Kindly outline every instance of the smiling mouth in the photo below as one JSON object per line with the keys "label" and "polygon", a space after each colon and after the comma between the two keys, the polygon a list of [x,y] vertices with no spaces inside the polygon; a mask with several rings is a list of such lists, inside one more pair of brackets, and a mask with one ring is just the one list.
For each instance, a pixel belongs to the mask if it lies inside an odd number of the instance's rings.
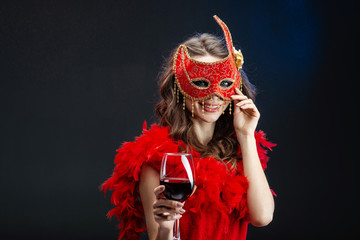
{"label": "smiling mouth", "polygon": [[222,105],[223,104],[208,104],[206,103],[202,106],[204,111],[207,112],[215,112],[219,111],[219,110]]}
{"label": "smiling mouth", "polygon": [[220,107],[219,106],[219,104],[213,105],[215,104],[204,104],[204,107],[207,108],[211,108],[212,109]]}
{"label": "smiling mouth", "polygon": [[204,115],[204,112],[214,113],[215,112],[219,112],[223,105],[224,105],[223,98],[217,95],[212,95],[210,98],[205,101],[199,102],[202,108],[203,113]]}

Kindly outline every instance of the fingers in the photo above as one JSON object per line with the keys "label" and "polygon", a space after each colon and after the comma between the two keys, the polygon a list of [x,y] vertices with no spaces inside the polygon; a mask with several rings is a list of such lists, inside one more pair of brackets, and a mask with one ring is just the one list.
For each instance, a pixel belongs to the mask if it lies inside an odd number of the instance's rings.
{"label": "fingers", "polygon": [[253,103],[252,99],[248,99],[246,96],[234,95],[230,97],[234,100],[235,100],[235,105],[241,108],[242,109],[247,109],[252,107],[255,108],[255,104]]}
{"label": "fingers", "polygon": [[153,206],[153,211],[155,219],[155,220],[162,221],[167,220],[165,221],[175,220],[181,218],[183,213],[185,213],[185,211],[182,207],[184,206],[184,203],[167,199],[165,198],[163,194],[162,194],[165,189],[165,186],[161,185],[154,189],[154,193],[156,197],[156,201],[154,201]]}
{"label": "fingers", "polygon": [[246,104],[239,107],[244,110],[247,109],[254,109],[254,105],[250,104]]}
{"label": "fingers", "polygon": [[241,100],[239,101],[243,100],[248,99],[247,97],[243,95],[244,96],[238,95],[233,95],[230,97],[234,100]]}
{"label": "fingers", "polygon": [[236,106],[238,106],[241,110],[245,110],[250,109],[254,111],[254,112],[258,112],[258,111],[255,105],[251,99],[247,99],[249,100],[244,100],[236,104]]}
{"label": "fingers", "polygon": [[154,212],[155,215],[164,215],[162,216],[169,215],[181,214],[185,213],[185,210],[181,208],[173,209],[168,208],[164,207],[157,207],[159,208],[155,208],[153,212]]}
{"label": "fingers", "polygon": [[165,214],[161,215],[158,215],[154,214],[154,217],[156,221],[172,221],[178,219],[179,219],[183,216],[181,214],[177,214],[173,215],[171,214],[165,215],[167,214],[163,215]]}
{"label": "fingers", "polygon": [[184,204],[180,202],[166,199],[159,199],[155,201],[153,205],[153,208],[164,207],[171,209],[175,209],[180,208],[184,206]]}
{"label": "fingers", "polygon": [[164,198],[162,194],[165,189],[165,186],[164,185],[160,185],[154,189],[154,193],[156,197],[156,199]]}
{"label": "fingers", "polygon": [[153,212],[155,219],[160,220],[168,220],[168,221],[177,219],[181,218],[183,213],[185,213],[185,210],[181,208],[175,209],[171,209],[164,207],[158,207],[160,208],[155,208]]}
{"label": "fingers", "polygon": [[[260,115],[252,99],[250,99],[243,95],[242,96],[238,95],[234,95],[230,97],[234,100],[234,104],[241,110],[249,110],[247,111],[250,115],[254,116],[258,116]],[[235,108],[235,112],[237,111]],[[249,113],[248,111],[250,110],[250,112]]]}
{"label": "fingers", "polygon": [[154,216],[156,220],[166,220],[168,221],[177,219],[181,218],[183,213],[185,213],[185,210],[181,207],[185,205],[184,204],[180,202],[170,200],[166,199],[159,199],[154,202],[153,206],[154,210],[153,209]]}
{"label": "fingers", "polygon": [[247,100],[243,100],[236,104],[236,106],[240,107],[241,108],[246,105],[246,106],[253,105],[254,107],[253,101],[250,99],[245,99]]}
{"label": "fingers", "polygon": [[242,96],[246,96],[239,90],[241,89],[235,88],[235,92],[240,95]]}
{"label": "fingers", "polygon": [[239,101],[245,100],[249,98],[243,94],[240,90],[236,88],[235,91],[235,95],[232,95],[231,97],[235,102],[236,103]]}
{"label": "fingers", "polygon": [[154,202],[153,207],[155,208],[159,207],[176,208],[180,208],[184,206],[184,203],[182,203],[178,201],[169,200],[162,196],[164,195],[162,194],[165,189],[165,187],[164,185],[160,185],[154,189],[154,192],[157,200]]}

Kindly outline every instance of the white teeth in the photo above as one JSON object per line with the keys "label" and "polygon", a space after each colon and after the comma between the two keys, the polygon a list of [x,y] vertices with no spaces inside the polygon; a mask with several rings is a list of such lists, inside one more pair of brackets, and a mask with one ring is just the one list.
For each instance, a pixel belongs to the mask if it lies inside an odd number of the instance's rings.
{"label": "white teeth", "polygon": [[204,107],[207,108],[212,109],[216,109],[220,106],[216,105],[206,105],[205,103]]}

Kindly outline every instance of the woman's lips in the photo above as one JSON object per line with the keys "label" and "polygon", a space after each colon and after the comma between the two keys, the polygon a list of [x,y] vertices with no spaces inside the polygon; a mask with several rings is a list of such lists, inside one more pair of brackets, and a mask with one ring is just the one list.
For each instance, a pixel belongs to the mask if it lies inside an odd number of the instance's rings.
{"label": "woman's lips", "polygon": [[217,112],[219,109],[221,105],[219,104],[214,104],[216,105],[212,104],[206,104],[205,102],[204,107],[204,111],[209,112]]}

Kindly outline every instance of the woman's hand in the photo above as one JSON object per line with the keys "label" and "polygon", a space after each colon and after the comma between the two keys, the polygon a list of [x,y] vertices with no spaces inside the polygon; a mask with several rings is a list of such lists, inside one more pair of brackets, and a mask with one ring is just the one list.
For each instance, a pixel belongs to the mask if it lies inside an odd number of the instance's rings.
{"label": "woman's hand", "polygon": [[234,128],[236,132],[237,136],[244,135],[253,136],[255,130],[259,119],[260,118],[260,114],[253,101],[243,94],[239,89],[235,89],[235,91],[236,95],[232,95],[231,97],[234,101]]}
{"label": "woman's hand", "polygon": [[163,194],[164,189],[165,191],[165,187],[164,185],[160,185],[154,189],[154,191],[156,198],[155,202],[153,204],[153,212],[155,220],[159,225],[159,230],[165,230],[172,231],[174,223],[174,220],[181,218],[183,213],[186,211],[182,208],[184,204],[180,202],[166,199],[164,195]]}

